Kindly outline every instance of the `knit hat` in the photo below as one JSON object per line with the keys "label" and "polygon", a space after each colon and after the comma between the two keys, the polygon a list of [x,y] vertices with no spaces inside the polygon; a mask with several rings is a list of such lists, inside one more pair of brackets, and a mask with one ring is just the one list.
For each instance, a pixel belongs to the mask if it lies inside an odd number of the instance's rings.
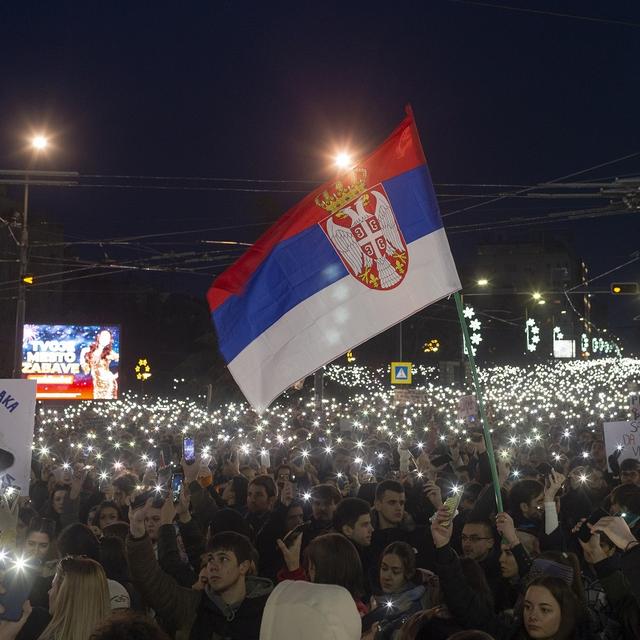
{"label": "knit hat", "polygon": [[277,586],[268,598],[264,611],[260,632],[260,640],[298,640],[302,637],[306,640],[361,640],[361,620],[353,597],[345,588],[335,585],[316,584],[302,581],[284,581]]}
{"label": "knit hat", "polygon": [[574,572],[572,567],[551,560],[538,558],[533,561],[528,577],[531,580],[544,576],[559,578],[569,585],[573,584]]}

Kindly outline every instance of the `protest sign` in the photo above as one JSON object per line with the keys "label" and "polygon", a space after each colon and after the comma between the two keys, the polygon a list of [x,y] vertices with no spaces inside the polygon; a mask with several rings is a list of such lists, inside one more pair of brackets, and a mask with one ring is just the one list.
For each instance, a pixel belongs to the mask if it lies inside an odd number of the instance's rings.
{"label": "protest sign", "polygon": [[35,414],[36,380],[2,379],[0,383],[0,484],[4,488],[9,486],[19,488],[21,495],[29,495],[30,469]]}
{"label": "protest sign", "polygon": [[622,447],[619,462],[628,458],[632,458],[640,460],[640,421],[620,421],[616,422],[605,422],[603,426],[607,457],[614,453],[620,447]]}
{"label": "protest sign", "polygon": [[426,402],[426,391],[422,390],[410,389],[403,388],[405,389],[394,389],[394,400],[399,403],[416,404],[421,404]]}
{"label": "protest sign", "polygon": [[476,399],[474,395],[461,396],[458,402],[458,408],[457,415],[459,419],[464,419],[477,416],[478,410]]}

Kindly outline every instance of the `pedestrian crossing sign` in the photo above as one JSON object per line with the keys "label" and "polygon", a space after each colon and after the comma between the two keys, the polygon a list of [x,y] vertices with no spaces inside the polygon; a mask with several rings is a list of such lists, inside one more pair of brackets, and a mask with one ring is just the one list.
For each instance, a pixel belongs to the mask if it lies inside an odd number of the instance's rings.
{"label": "pedestrian crossing sign", "polygon": [[412,384],[412,363],[408,362],[391,362],[391,384]]}

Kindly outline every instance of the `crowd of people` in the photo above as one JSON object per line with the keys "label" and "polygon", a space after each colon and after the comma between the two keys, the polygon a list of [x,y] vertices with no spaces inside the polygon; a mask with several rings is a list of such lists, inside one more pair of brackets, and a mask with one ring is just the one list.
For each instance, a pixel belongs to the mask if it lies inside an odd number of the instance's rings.
{"label": "crowd of people", "polygon": [[[209,412],[191,402],[157,404],[131,399],[120,403],[90,404],[59,413],[42,405],[38,418],[29,497],[17,499],[6,492],[0,499],[0,539],[4,546],[0,576],[0,640],[168,640],[383,640],[542,639],[628,640],[640,638],[640,461],[620,447],[608,456],[603,439],[603,420],[628,418],[627,389],[640,373],[638,361],[605,360],[517,370],[514,366],[485,373],[491,437],[497,460],[497,479],[492,480],[490,455],[477,414],[456,415],[456,406],[463,391],[423,378],[424,403],[398,402],[367,372],[334,371],[335,384],[352,390],[316,409],[304,393],[293,392],[262,418],[236,403]],[[195,440],[195,456],[184,444]]]}

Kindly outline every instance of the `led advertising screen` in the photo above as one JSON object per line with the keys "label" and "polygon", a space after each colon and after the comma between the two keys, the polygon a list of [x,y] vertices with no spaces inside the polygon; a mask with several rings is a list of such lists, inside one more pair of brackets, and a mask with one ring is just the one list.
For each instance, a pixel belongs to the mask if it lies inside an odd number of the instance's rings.
{"label": "led advertising screen", "polygon": [[553,343],[553,354],[555,358],[575,358],[575,341],[566,339],[556,339]]}
{"label": "led advertising screen", "polygon": [[118,326],[40,325],[24,324],[22,374],[23,378],[36,380],[37,384],[36,398],[44,400],[51,399],[80,400],[103,399],[116,399],[118,394],[118,372],[120,343],[120,330]]}

